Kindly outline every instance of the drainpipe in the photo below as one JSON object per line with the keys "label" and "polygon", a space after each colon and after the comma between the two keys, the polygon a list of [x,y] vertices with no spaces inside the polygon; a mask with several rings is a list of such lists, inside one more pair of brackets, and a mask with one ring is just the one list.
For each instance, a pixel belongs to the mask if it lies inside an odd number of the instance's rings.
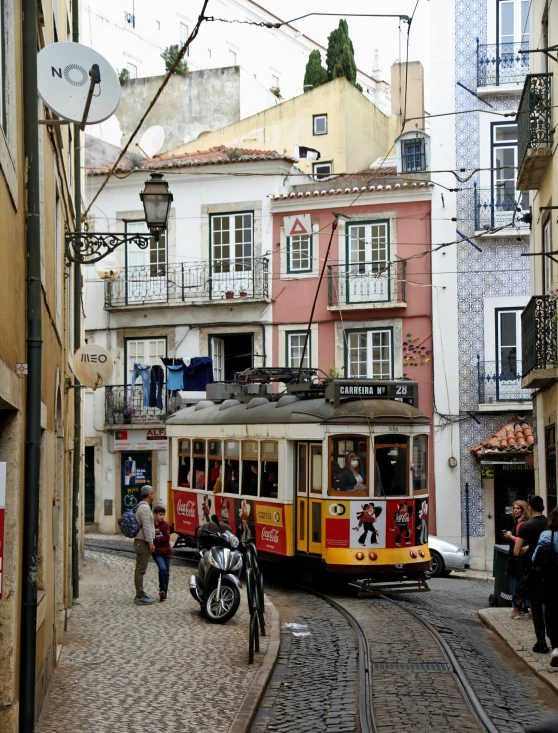
{"label": "drainpipe", "polygon": [[[74,376],[74,432],[73,455],[72,519],[72,598],[79,598],[79,533],[80,515],[79,510],[81,463],[81,452],[82,392],[79,381]],[[81,132],[79,125],[75,124],[73,136],[74,150],[74,187],[75,231],[81,231]],[[80,264],[76,262],[73,266],[74,270],[74,352],[81,347],[81,310],[82,276]],[[79,17],[78,12],[79,0],[73,0],[72,7],[72,42],[79,42]]]}
{"label": "drainpipe", "polygon": [[26,305],[27,327],[26,346],[28,370],[26,385],[24,492],[21,534],[22,562],[22,592],[20,650],[20,733],[33,733],[35,721],[35,686],[39,505],[40,473],[42,334],[41,311],[42,306],[41,279],[39,134],[37,96],[37,55],[38,41],[36,0],[22,0],[24,43],[22,47],[23,80],[24,150],[26,164],[26,257],[27,261],[26,280]]}

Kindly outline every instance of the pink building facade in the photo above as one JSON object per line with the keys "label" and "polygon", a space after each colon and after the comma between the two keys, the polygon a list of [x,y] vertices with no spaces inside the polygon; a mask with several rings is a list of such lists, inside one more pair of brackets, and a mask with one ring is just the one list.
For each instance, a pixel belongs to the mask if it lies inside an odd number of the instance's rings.
{"label": "pink building facade", "polygon": [[[324,189],[325,182],[296,186],[272,199],[273,229],[272,280],[274,365],[299,367],[313,302],[330,240],[331,246],[318,296],[303,365],[320,369],[328,375],[385,379],[406,377],[419,383],[419,409],[433,419],[432,301],[431,262],[431,185],[429,181],[410,181],[391,172],[382,176],[381,184],[370,184],[375,172],[370,171],[359,180],[335,181],[336,190]],[[435,518],[433,470],[430,472],[431,519]],[[332,236],[332,226],[336,218],[334,212],[348,215],[337,217],[338,225]],[[433,468],[433,443],[431,439],[429,462]],[[310,216],[311,234],[303,233]],[[285,217],[296,217],[288,222],[285,230]],[[429,532],[436,532],[432,520]]]}

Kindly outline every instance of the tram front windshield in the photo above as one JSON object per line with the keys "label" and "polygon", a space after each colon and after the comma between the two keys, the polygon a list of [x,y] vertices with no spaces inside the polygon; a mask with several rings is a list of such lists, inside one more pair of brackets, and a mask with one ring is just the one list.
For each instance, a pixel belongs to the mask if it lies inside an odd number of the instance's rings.
{"label": "tram front windshield", "polygon": [[375,453],[376,475],[375,492],[376,496],[408,496],[408,437],[398,434],[377,436],[375,440]]}

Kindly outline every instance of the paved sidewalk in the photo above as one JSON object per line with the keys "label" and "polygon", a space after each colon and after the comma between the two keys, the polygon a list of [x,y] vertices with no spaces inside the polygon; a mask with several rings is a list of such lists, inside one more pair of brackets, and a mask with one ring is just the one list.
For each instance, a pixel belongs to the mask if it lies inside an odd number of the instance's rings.
{"label": "paved sidewalk", "polygon": [[[36,733],[151,733],[162,729],[166,733],[225,733],[237,713],[268,679],[265,672],[271,661],[265,653],[269,637],[261,639],[261,652],[253,665],[248,665],[248,612],[245,594],[236,616],[225,625],[210,625],[202,616],[188,589],[188,579],[193,567],[178,563],[172,563],[168,601],[145,607],[134,606],[133,556],[86,551],[82,571],[81,596],[71,615],[61,655],[53,676],[38,724]],[[154,594],[158,587],[156,567],[151,561],[146,576],[146,592]],[[268,624],[273,614],[268,613]]]}
{"label": "paved sidewalk", "polygon": [[491,608],[478,611],[483,623],[497,633],[520,658],[544,681],[558,694],[558,668],[549,667],[550,654],[532,654],[531,649],[536,640],[532,621],[526,617],[515,621],[510,618],[511,608]]}

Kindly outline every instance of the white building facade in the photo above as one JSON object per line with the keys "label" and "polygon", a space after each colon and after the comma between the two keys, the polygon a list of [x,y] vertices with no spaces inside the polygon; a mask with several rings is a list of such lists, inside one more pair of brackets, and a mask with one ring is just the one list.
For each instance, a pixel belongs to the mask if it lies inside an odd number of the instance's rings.
{"label": "white building facade", "polygon": [[[120,271],[114,282],[102,283],[93,266],[86,267],[84,300],[86,339],[109,349],[116,363],[111,385],[85,394],[85,441],[88,464],[95,467],[86,478],[86,494],[94,499],[94,528],[107,533],[115,532],[121,512],[136,502],[142,484],[152,483],[158,500],[167,503],[167,449],[164,418],[177,407],[175,398],[163,390],[161,403],[148,402],[141,378],[132,385],[135,364],[164,367],[163,360],[184,359],[189,366],[193,358],[212,356],[214,379],[232,379],[235,373],[254,366],[270,366],[275,362],[272,350],[271,260],[272,220],[268,195],[279,191],[294,170],[293,161],[282,154],[247,152],[240,157],[230,160],[224,152],[185,156],[180,159],[148,161],[149,171],[158,168],[165,175],[174,197],[166,236],[142,249],[130,241],[115,251]],[[139,194],[149,173],[137,169],[124,179],[112,178],[95,203],[94,231],[146,232]],[[94,174],[88,178],[87,194],[90,201],[103,178]],[[189,390],[181,394],[192,401],[204,396],[203,385]]]}
{"label": "white building facade", "polygon": [[518,137],[515,116],[528,67],[528,58],[518,53],[529,44],[526,21],[529,3],[524,0],[432,0],[431,167],[433,181],[438,184],[432,198],[432,245],[455,243],[432,252],[435,386],[435,468],[437,484],[437,535],[469,546],[473,568],[491,570],[494,545],[510,523],[513,500],[526,498],[533,490],[532,456],[526,448],[514,450],[513,441],[498,439],[531,425],[531,393],[521,388],[521,339],[520,316],[529,295],[529,265],[527,259],[529,229],[523,215],[528,207],[525,195],[516,190]]}

